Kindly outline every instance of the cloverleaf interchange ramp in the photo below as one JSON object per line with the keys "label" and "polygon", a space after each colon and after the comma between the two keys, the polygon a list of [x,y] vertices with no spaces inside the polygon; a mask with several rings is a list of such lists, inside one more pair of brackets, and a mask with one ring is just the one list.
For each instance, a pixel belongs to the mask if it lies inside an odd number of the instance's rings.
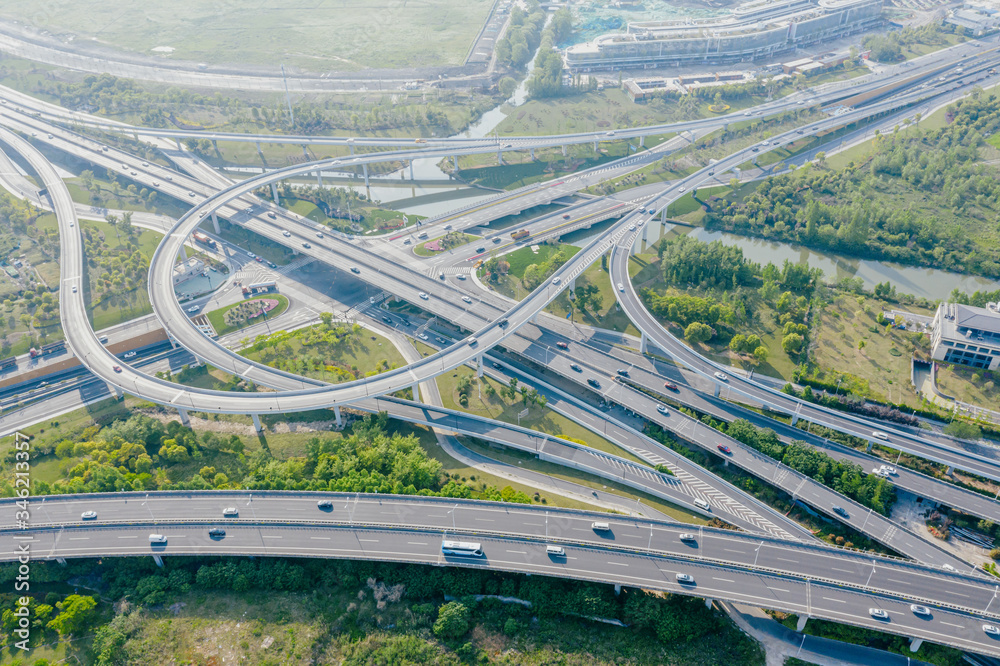
{"label": "cloverleaf interchange ramp", "polygon": [[[97,361],[102,361],[107,360],[101,358],[95,357],[95,359],[90,359],[89,357],[90,353],[97,352],[97,349],[88,349],[91,345],[89,340],[83,340],[81,347],[85,353],[81,354],[79,350],[74,346],[74,350],[78,355],[82,359],[92,362]],[[516,307],[510,312],[514,312],[518,316],[524,316],[526,322],[534,313],[529,309],[526,311],[518,311]],[[506,336],[494,334],[494,337],[489,340],[484,344],[482,345],[482,349],[484,349],[492,343],[498,342]],[[118,383],[114,381],[120,378],[124,384],[128,379],[124,377],[125,373],[123,372],[121,376],[117,375],[110,375],[109,380],[113,383]],[[473,359],[477,354],[471,354],[466,351],[464,351],[465,356],[464,360],[459,362],[467,362]],[[70,231],[69,235],[71,242],[74,234],[76,235],[75,241],[79,246],[79,241],[78,232],[74,232]],[[65,201],[57,201],[57,212],[65,208]],[[146,390],[150,388],[158,388],[153,384],[147,384],[143,379],[143,389]],[[620,230],[631,218],[627,218],[626,220],[612,229]],[[293,391],[288,393],[282,394],[283,398],[289,395],[293,395],[300,392]],[[109,374],[110,370],[106,369],[103,374],[97,373],[103,378]],[[178,387],[176,384],[169,384],[170,388],[174,391],[177,391]],[[138,378],[132,376],[132,378],[135,383],[136,390],[138,390]],[[120,386],[120,388],[133,392],[132,388],[127,386]],[[68,256],[67,248],[64,244],[63,248],[64,252],[63,255],[64,257]],[[538,301],[532,304],[536,306],[545,299],[539,298]],[[64,266],[67,266],[68,271],[74,268],[72,265],[67,265],[64,261]],[[195,407],[201,411],[215,411],[213,410],[207,410],[201,407]],[[84,316],[76,321],[86,321],[85,313],[84,311]],[[90,331],[90,336],[96,340],[96,336],[94,336],[92,331]],[[246,410],[242,410],[238,413],[247,413]],[[540,310],[544,306],[544,302],[538,309]],[[666,205],[661,200],[659,204]],[[612,236],[611,241],[616,240]],[[175,235],[180,232],[174,231]],[[175,236],[171,236],[170,239],[172,240]],[[68,321],[67,320],[64,315],[64,321]],[[70,281],[67,281],[66,284],[70,284]],[[101,351],[103,351],[103,347],[100,347]],[[47,174],[51,176],[55,174]],[[513,333],[513,329],[509,332]],[[458,347],[462,347],[461,343]],[[70,208],[72,207],[70,201]],[[62,198],[60,197],[53,197],[56,198]],[[599,256],[600,252],[596,255]],[[289,410],[282,410],[285,411],[291,411]],[[279,399],[276,396],[275,399]],[[456,363],[457,365],[461,363]],[[183,239],[180,240],[183,242]],[[867,618],[864,619],[867,621]],[[89,329],[89,325],[87,328]],[[183,318],[183,312],[182,315]]]}

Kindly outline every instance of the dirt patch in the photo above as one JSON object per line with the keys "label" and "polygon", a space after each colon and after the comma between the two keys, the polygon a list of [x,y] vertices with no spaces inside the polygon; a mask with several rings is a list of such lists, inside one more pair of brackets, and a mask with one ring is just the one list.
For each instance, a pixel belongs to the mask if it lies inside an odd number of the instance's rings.
{"label": "dirt patch", "polygon": [[[189,420],[191,429],[256,437],[257,433],[252,424],[246,424],[223,420],[213,420],[190,415]],[[322,421],[296,422],[281,422],[269,426],[265,426],[265,430],[277,434],[318,432],[336,430],[336,420],[324,420]],[[152,409],[137,410],[137,412],[154,419],[164,424],[179,420],[176,414]],[[361,418],[364,414],[344,411],[343,415],[345,425],[349,425],[355,420]]]}

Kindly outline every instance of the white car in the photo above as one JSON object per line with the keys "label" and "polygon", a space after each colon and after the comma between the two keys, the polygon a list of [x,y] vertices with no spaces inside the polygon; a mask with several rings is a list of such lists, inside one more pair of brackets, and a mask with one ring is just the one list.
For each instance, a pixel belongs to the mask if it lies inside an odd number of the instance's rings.
{"label": "white car", "polygon": [[617,286],[619,292],[624,292],[624,287],[622,283],[618,283]]}
{"label": "white car", "polygon": [[982,627],[984,632],[988,634],[996,636],[1000,636],[1000,628],[994,625],[988,624],[983,624]]}
{"label": "white car", "polygon": [[238,517],[239,513],[237,507],[228,507],[223,510],[223,517]]}
{"label": "white car", "polygon": [[872,437],[885,441],[889,440],[888,434],[884,432],[880,431],[872,431]]}
{"label": "white car", "polygon": [[419,292],[418,296],[422,299],[424,300],[428,300],[429,298],[428,294],[424,292]]}
{"label": "white car", "polygon": [[72,287],[72,293],[77,293],[77,287],[78,286],[74,285]]}
{"label": "white car", "polygon": [[881,467],[887,474],[892,475],[896,475],[897,471],[895,467],[883,465]]}
{"label": "white car", "polygon": [[254,253],[250,252],[246,253],[248,254],[249,258],[254,259],[256,258],[256,255]]}
{"label": "white car", "polygon": [[97,518],[97,512],[93,511],[86,511],[81,514],[81,519],[86,520],[91,520]]}
{"label": "white car", "polygon": [[138,352],[134,351],[130,351],[130,352],[125,353],[123,357],[126,358],[131,358],[136,356]]}
{"label": "white car", "polygon": [[881,468],[873,468],[871,473],[881,478],[886,478],[890,475]]}
{"label": "white car", "polygon": [[158,543],[167,543],[167,536],[160,534],[149,534],[149,541],[151,544]]}
{"label": "white car", "polygon": [[885,610],[877,608],[869,608],[869,615],[875,619],[882,620],[889,620],[889,614]]}
{"label": "white car", "polygon": [[155,187],[159,187],[160,185],[160,183],[159,182],[154,180],[153,182],[152,180],[152,185]]}
{"label": "white car", "polygon": [[472,303],[472,299],[468,296],[462,296],[462,299],[465,303],[470,304]]}
{"label": "white car", "polygon": [[188,313],[196,313],[200,310],[200,306],[194,305],[196,306],[189,307],[187,310]]}
{"label": "white car", "polygon": [[561,282],[561,277],[555,277],[554,279],[553,277],[552,284],[555,285],[559,285]]}
{"label": "white car", "polygon": [[419,333],[417,337],[422,340],[427,341],[429,338],[426,334],[422,333]]}
{"label": "white car", "polygon": [[316,232],[316,237],[322,239],[324,238],[324,234],[321,232]]}
{"label": "white car", "polygon": [[681,541],[695,541],[696,539],[695,535],[690,533],[683,533],[678,536]]}
{"label": "white car", "polygon": [[675,577],[678,583],[683,584],[692,584],[695,582],[694,578],[690,575],[681,573],[677,573]]}
{"label": "white car", "polygon": [[721,381],[728,381],[728,376],[725,374],[721,372],[716,372],[715,371],[714,376]]}
{"label": "white car", "polygon": [[292,236],[288,230],[282,230],[282,232],[283,236],[288,237]]}
{"label": "white car", "polygon": [[683,186],[679,188],[679,192],[682,193],[683,193],[686,191],[686,187],[683,187]]}
{"label": "white car", "polygon": [[925,606],[916,604],[912,604],[910,607],[911,611],[915,614],[925,616],[929,616],[931,613],[929,609]]}
{"label": "white car", "polygon": [[658,405],[656,409],[661,414],[667,414],[668,412],[667,408],[663,405]]}
{"label": "white car", "polygon": [[196,196],[194,192],[193,191],[189,191],[188,194],[188,196],[193,198],[194,197]]}

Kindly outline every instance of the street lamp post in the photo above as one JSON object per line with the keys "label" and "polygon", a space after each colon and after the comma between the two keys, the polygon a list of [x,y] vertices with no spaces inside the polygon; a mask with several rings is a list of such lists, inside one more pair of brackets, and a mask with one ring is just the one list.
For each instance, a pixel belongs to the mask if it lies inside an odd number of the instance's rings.
{"label": "street lamp post", "polygon": [[760,551],[765,544],[766,543],[762,540],[758,546],[755,550],[755,557],[754,561],[753,566],[756,567]]}

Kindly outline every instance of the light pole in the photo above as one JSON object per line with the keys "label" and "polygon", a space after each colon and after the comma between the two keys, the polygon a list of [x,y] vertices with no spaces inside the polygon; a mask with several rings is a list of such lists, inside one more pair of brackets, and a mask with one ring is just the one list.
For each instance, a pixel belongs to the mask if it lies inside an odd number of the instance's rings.
{"label": "light pole", "polygon": [[999,593],[1000,591],[1000,586],[995,587],[995,592],[993,596],[989,601],[986,607],[983,612],[985,613],[989,611],[988,610],[993,600],[997,598],[998,591]]}
{"label": "light pole", "polygon": [[866,587],[868,587],[871,580],[875,572],[875,568],[876,564],[875,560],[872,560],[873,569],[866,582],[865,588]]}
{"label": "light pole", "polygon": [[652,523],[650,523],[650,533],[649,540],[647,545],[647,549],[651,549],[651,542],[653,535],[653,527],[654,527]]}
{"label": "light pole", "polygon": [[756,567],[760,551],[765,544],[766,543],[762,540],[758,546],[755,550],[755,557],[754,561],[753,566]]}
{"label": "light pole", "polygon": [[448,511],[448,513],[452,515],[453,521],[453,530],[457,529],[456,524],[455,513],[457,510],[459,505],[457,503],[453,508],[452,510]]}
{"label": "light pole", "polygon": [[151,517],[152,518],[150,519],[155,521],[155,518],[148,503],[148,492],[145,496],[144,502],[141,503],[142,506],[146,506],[148,511],[149,511]]}
{"label": "light pole", "polygon": [[870,511],[861,529],[863,533],[869,519],[873,512],[873,508],[874,507],[870,508]]}

